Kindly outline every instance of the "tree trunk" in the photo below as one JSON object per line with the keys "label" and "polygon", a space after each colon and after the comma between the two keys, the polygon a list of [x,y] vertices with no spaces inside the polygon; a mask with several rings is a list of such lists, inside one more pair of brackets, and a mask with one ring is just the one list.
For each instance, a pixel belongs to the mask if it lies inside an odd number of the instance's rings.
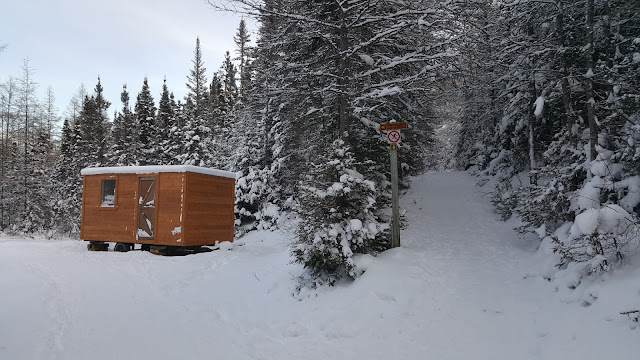
{"label": "tree trunk", "polygon": [[273,156],[271,147],[271,143],[269,139],[269,135],[272,124],[270,112],[270,107],[272,99],[270,97],[266,103],[266,107],[264,117],[263,129],[264,153],[262,168],[269,166],[272,162],[272,158]]}
{"label": "tree trunk", "polygon": [[588,0],[586,12],[587,42],[586,46],[588,50],[585,52],[587,68],[587,74],[590,75],[586,77],[586,101],[587,117],[590,133],[589,161],[595,161],[597,154],[596,147],[598,139],[598,126],[596,122],[594,107],[595,104],[593,88],[593,67],[594,41],[594,0]]}
{"label": "tree trunk", "polygon": [[536,117],[534,112],[534,108],[537,98],[536,94],[535,79],[534,81],[535,74],[533,71],[530,76],[529,85],[529,90],[531,98],[529,108],[528,114],[529,130],[529,164],[530,170],[534,171],[537,167],[535,157],[535,130],[536,122],[535,124]]}
{"label": "tree trunk", "polygon": [[340,37],[338,61],[339,61],[339,68],[338,91],[339,123],[338,127],[339,131],[338,138],[343,138],[345,130],[347,129],[348,113],[347,109],[348,105],[347,96],[347,91],[346,87],[348,83],[347,75],[348,73],[348,63],[346,57],[346,53],[348,45],[348,28],[347,30],[344,10],[341,14],[342,18],[342,22],[340,30]]}
{"label": "tree trunk", "polygon": [[5,172],[6,174],[6,164],[5,160],[7,156],[9,136],[11,113],[11,106],[13,95],[13,79],[9,77],[7,88],[7,104],[5,120],[5,124],[2,125],[6,127],[4,133],[4,137],[2,143],[2,155],[1,159],[2,161],[0,166],[1,170],[0,193],[0,230],[4,230],[7,225],[5,222],[5,198],[4,189],[6,185]]}
{"label": "tree trunk", "polygon": [[[529,167],[533,172],[537,167],[535,157],[535,117],[534,108],[537,98],[535,80],[535,69],[530,69],[528,88],[530,99],[529,107],[527,117],[528,117],[529,131]],[[533,38],[534,34],[532,23],[528,23],[528,33],[530,42],[533,42]]]}
{"label": "tree trunk", "polygon": [[567,134],[568,134],[568,139],[571,145],[576,146],[577,144],[577,138],[574,133],[573,127],[575,123],[573,111],[571,104],[571,92],[568,79],[569,75],[568,68],[568,62],[565,51],[566,41],[564,25],[564,11],[563,2],[559,1],[558,5],[559,7],[559,11],[556,17],[556,22],[559,52],[561,50],[561,66],[562,78],[560,83],[564,110],[565,114]]}
{"label": "tree trunk", "polygon": [[[24,196],[23,200],[24,210],[27,211],[27,200],[28,196],[27,183],[27,173],[29,169],[28,149],[29,135],[29,101],[28,96],[26,96],[25,107],[25,114],[24,151],[23,176]],[[29,78],[27,75],[27,85],[29,82]]]}

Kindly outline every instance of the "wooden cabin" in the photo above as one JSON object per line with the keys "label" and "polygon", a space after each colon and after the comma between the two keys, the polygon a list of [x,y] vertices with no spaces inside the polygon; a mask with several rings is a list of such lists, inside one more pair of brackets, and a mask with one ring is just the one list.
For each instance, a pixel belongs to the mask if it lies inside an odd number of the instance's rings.
{"label": "wooden cabin", "polygon": [[150,246],[177,247],[199,247],[205,245],[213,245],[217,242],[233,241],[234,231],[234,213],[235,173],[192,166],[172,165],[164,166],[140,166],[87,168],[82,170],[83,180],[83,190],[81,228],[80,236],[82,240],[91,241],[90,246],[97,244],[103,245],[105,251],[108,245],[101,242],[116,242],[116,250],[126,251],[132,248],[134,244],[142,244],[148,250]]}

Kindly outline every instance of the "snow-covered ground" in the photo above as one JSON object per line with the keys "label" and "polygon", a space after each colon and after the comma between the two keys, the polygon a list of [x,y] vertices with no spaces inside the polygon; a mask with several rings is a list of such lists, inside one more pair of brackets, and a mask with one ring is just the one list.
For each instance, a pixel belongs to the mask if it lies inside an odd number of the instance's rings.
{"label": "snow-covered ground", "polygon": [[437,173],[416,177],[412,190],[402,198],[409,226],[402,232],[402,247],[387,252],[370,261],[367,271],[356,281],[293,296],[300,267],[291,263],[287,245],[291,236],[283,232],[257,232],[236,241],[233,249],[180,257],[162,257],[139,251],[124,253],[87,252],[85,243],[77,241],[46,241],[0,238],[0,359],[439,359],[640,359],[640,327],[618,312],[640,308],[640,267],[633,263],[611,273],[607,282],[583,285],[572,291],[530,274],[535,272],[537,241],[519,240],[509,224],[498,221],[482,192],[466,173]]}

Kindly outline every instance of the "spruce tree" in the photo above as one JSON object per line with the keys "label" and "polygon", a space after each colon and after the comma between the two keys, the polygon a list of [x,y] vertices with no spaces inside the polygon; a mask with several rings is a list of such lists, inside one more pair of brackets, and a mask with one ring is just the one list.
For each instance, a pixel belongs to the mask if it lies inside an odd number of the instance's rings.
{"label": "spruce tree", "polygon": [[77,149],[77,143],[78,139],[74,136],[74,126],[70,123],[69,119],[65,119],[62,130],[62,137],[60,147],[60,154],[52,173],[52,182],[56,191],[53,192],[53,208],[54,212],[53,221],[54,221],[53,228],[58,231],[64,234],[74,234],[78,232],[79,228],[79,220],[80,210],[76,207],[77,191],[77,178],[80,175],[75,173],[76,167],[75,163],[76,159],[73,151]]}
{"label": "spruce tree", "polygon": [[4,211],[3,224],[4,228],[2,230],[13,232],[19,230],[19,217],[21,213],[21,208],[23,192],[21,187],[19,186],[22,182],[22,175],[21,152],[18,144],[15,140],[6,146],[7,156],[7,160],[5,164],[5,174],[3,186],[3,207]]}
{"label": "spruce tree", "polygon": [[223,95],[224,102],[222,103],[223,113],[229,114],[235,107],[238,100],[239,93],[238,92],[238,87],[236,79],[237,75],[237,71],[234,63],[232,62],[229,51],[227,51],[220,69],[220,79],[222,83]]}
{"label": "spruce tree", "polygon": [[234,37],[234,41],[236,46],[236,50],[237,57],[233,60],[239,60],[239,64],[238,69],[240,82],[239,91],[239,96],[243,101],[245,92],[249,85],[250,80],[249,61],[249,54],[251,50],[249,47],[250,40],[250,36],[245,23],[244,19],[241,19],[236,33]]}
{"label": "spruce tree", "polygon": [[135,130],[134,116],[131,112],[129,94],[125,83],[123,87],[121,94],[122,109],[114,117],[113,129],[111,135],[111,146],[109,154],[111,164],[117,166],[126,166],[135,164],[136,160],[133,151],[134,141],[137,137]]}
{"label": "spruce tree", "polygon": [[135,127],[137,136],[134,147],[137,150],[135,151],[137,165],[153,165],[161,162],[159,151],[158,137],[159,133],[156,123],[156,110],[153,98],[150,92],[147,79],[145,76],[142,88],[136,99],[135,110]]}
{"label": "spruce tree", "polygon": [[46,127],[42,127],[35,130],[34,142],[29,150],[31,162],[27,184],[27,191],[29,195],[26,204],[26,209],[20,221],[21,230],[28,233],[42,232],[51,228],[53,211],[51,200],[52,188],[50,180],[50,169],[49,158],[53,150],[53,146]]}
{"label": "spruce tree", "polygon": [[225,94],[222,83],[218,74],[214,73],[212,80],[209,86],[209,101],[210,127],[214,130],[226,127],[226,123],[228,111],[228,107],[226,105]]}
{"label": "spruce tree", "polygon": [[378,220],[376,199],[376,183],[367,179],[356,168],[362,165],[357,163],[350,148],[341,138],[333,142],[331,148],[325,149],[316,157],[301,189],[299,214],[301,218],[298,234],[299,238],[292,250],[296,261],[308,268],[315,283],[324,283],[333,284],[341,277],[346,275],[356,278],[360,273],[353,259],[354,253],[367,253],[374,254],[389,247],[388,233],[389,225]]}
{"label": "spruce tree", "polygon": [[278,205],[268,202],[268,193],[271,172],[269,168],[264,166],[263,127],[260,118],[254,117],[246,107],[241,107],[237,112],[236,118],[229,133],[230,142],[222,144],[222,154],[230,153],[231,169],[237,173],[235,204],[236,234],[240,235],[246,232],[257,229],[271,229],[275,223],[279,209]]}
{"label": "spruce tree", "polygon": [[169,95],[171,111],[173,115],[170,119],[172,125],[168,127],[168,134],[167,132],[168,139],[163,148],[164,157],[167,165],[174,165],[180,163],[179,157],[184,139],[183,132],[184,129],[182,125],[186,123],[186,116],[182,104],[176,102],[173,93]]}
{"label": "spruce tree", "polygon": [[207,85],[206,70],[202,56],[199,37],[196,40],[196,47],[194,51],[194,57],[192,60],[193,67],[187,77],[187,81],[186,85],[188,90],[185,100],[187,107],[188,116],[192,118],[199,118],[204,119],[208,102],[208,90]]}
{"label": "spruce tree", "polygon": [[159,154],[159,159],[161,164],[171,164],[173,161],[172,155],[169,149],[171,146],[171,131],[174,126],[176,126],[176,116],[172,102],[165,79],[163,83],[162,93],[160,98],[156,123],[158,134],[156,141],[159,146],[158,150]]}
{"label": "spruce tree", "polygon": [[[211,132],[210,128],[203,124],[200,118],[193,118],[185,117],[185,124],[182,128],[180,134],[182,138],[179,147],[177,162],[180,164],[207,167],[214,165],[214,158],[211,152],[213,148],[211,141]],[[179,134],[173,134],[174,137]]]}
{"label": "spruce tree", "polygon": [[107,141],[109,129],[109,125],[107,111],[111,104],[104,97],[103,92],[104,90],[101,84],[100,76],[98,78],[98,82],[94,90],[95,95],[94,95],[96,110],[96,116],[94,129],[95,133],[91,141],[93,141],[97,150],[98,156],[97,162],[101,163],[105,162],[105,155],[107,151]]}
{"label": "spruce tree", "polygon": [[[206,76],[206,71],[202,58],[199,37],[196,42],[196,48],[194,51],[193,68],[187,78],[187,84],[188,92],[185,98],[185,103],[183,112],[178,119],[181,124],[180,135],[182,137],[180,141],[177,162],[181,164],[200,166],[210,166],[214,163],[212,152],[212,134],[209,125],[210,121],[208,92],[209,92]],[[178,135],[176,130],[174,136]]]}
{"label": "spruce tree", "polygon": [[83,105],[77,124],[79,125],[80,135],[80,141],[78,145],[79,153],[76,154],[80,163],[84,166],[98,166],[101,164],[102,154],[101,152],[104,141],[104,130],[102,120],[99,109],[94,96],[86,96]]}

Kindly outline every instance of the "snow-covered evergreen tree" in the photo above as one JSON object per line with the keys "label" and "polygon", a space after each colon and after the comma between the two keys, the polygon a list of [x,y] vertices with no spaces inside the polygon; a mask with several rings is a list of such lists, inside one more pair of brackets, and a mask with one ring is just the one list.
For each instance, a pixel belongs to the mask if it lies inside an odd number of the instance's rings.
{"label": "snow-covered evergreen tree", "polygon": [[[180,131],[181,140],[179,147],[177,158],[177,163],[181,164],[205,167],[209,167],[214,161],[213,156],[211,152],[213,148],[211,140],[212,135],[210,128],[204,125],[200,117],[192,118],[186,117],[184,125]],[[177,136],[178,129],[175,129],[174,136]]]}
{"label": "snow-covered evergreen tree", "polygon": [[156,124],[156,110],[153,98],[150,92],[147,78],[145,77],[142,88],[137,98],[134,111],[136,139],[134,139],[134,146],[137,165],[154,165],[161,162],[160,145],[158,141],[159,130]]}
{"label": "snow-covered evergreen tree", "polygon": [[188,92],[185,98],[186,108],[189,117],[196,118],[205,119],[207,115],[208,93],[206,71],[202,57],[199,36],[196,40],[196,47],[194,51],[194,57],[192,60],[193,67],[190,71],[188,76],[186,85]]}
{"label": "snow-covered evergreen tree", "polygon": [[80,212],[76,202],[77,196],[77,182],[75,179],[80,176],[74,172],[74,155],[72,151],[76,148],[76,140],[73,129],[69,119],[65,119],[62,130],[62,137],[60,147],[60,154],[58,159],[54,166],[52,173],[52,188],[57,190],[52,192],[52,197],[54,214],[52,228],[60,232],[66,234],[75,234],[79,232],[79,218]]}
{"label": "snow-covered evergreen tree", "polygon": [[234,110],[234,108],[238,100],[239,93],[237,81],[237,72],[235,64],[232,61],[229,51],[227,51],[224,56],[224,60],[219,72],[222,86],[223,101],[222,108],[223,113],[228,113]]}
{"label": "snow-covered evergreen tree", "polygon": [[231,131],[232,137],[228,146],[233,154],[232,159],[232,170],[237,173],[236,182],[235,205],[236,233],[240,234],[257,229],[272,229],[280,214],[280,207],[270,201],[269,184],[272,180],[270,168],[265,166],[264,155],[263,124],[258,117],[251,116],[249,108],[241,107],[236,112],[236,118]]}
{"label": "snow-covered evergreen tree", "polygon": [[51,228],[53,215],[53,210],[51,201],[52,193],[54,189],[51,185],[50,178],[50,158],[52,153],[53,145],[49,136],[47,127],[42,127],[36,130],[33,144],[30,148],[30,163],[28,180],[26,184],[28,196],[24,213],[21,214],[20,225],[21,231],[28,233],[32,233],[43,232]]}
{"label": "snow-covered evergreen tree", "polygon": [[309,271],[315,283],[333,283],[342,276],[347,275],[355,278],[361,273],[353,259],[354,254],[361,253],[374,254],[389,247],[389,224],[380,220],[376,198],[376,183],[367,179],[357,170],[364,165],[357,163],[350,148],[341,138],[332,143],[331,148],[322,151],[314,160],[310,172],[306,174],[301,188],[299,213],[301,217],[297,240],[292,249],[296,261],[304,265]]}
{"label": "snow-covered evergreen tree", "polygon": [[135,132],[135,123],[134,116],[131,111],[129,94],[125,84],[121,93],[122,110],[115,115],[111,135],[111,147],[109,153],[110,164],[116,166],[123,166],[132,165],[136,163],[134,147],[137,136]]}
{"label": "snow-covered evergreen tree", "polygon": [[234,37],[234,42],[236,46],[236,50],[237,57],[233,60],[239,60],[238,70],[240,83],[239,88],[239,98],[243,100],[247,89],[251,80],[250,67],[250,59],[249,55],[251,51],[249,46],[250,40],[250,35],[246,26],[244,19],[241,19],[236,33]]}
{"label": "snow-covered evergreen tree", "polygon": [[170,149],[172,148],[171,133],[172,129],[177,125],[177,121],[175,111],[175,104],[172,104],[172,97],[169,92],[165,79],[163,83],[163,86],[158,108],[158,112],[156,121],[156,125],[158,132],[157,137],[155,140],[158,146],[157,151],[158,163],[163,164],[172,164],[174,160],[173,156],[175,156]]}
{"label": "snow-covered evergreen tree", "polygon": [[176,102],[172,92],[169,96],[169,101],[171,108],[172,117],[170,119],[171,124],[168,128],[167,136],[167,140],[163,145],[163,152],[166,165],[171,165],[180,164],[178,159],[184,138],[183,133],[184,129],[182,125],[186,123],[186,116],[182,104]]}

